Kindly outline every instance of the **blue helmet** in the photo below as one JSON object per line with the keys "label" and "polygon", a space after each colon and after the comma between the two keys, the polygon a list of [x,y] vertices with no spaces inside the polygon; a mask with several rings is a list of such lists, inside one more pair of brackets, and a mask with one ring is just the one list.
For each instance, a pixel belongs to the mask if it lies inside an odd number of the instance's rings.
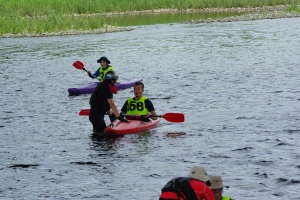
{"label": "blue helmet", "polygon": [[104,79],[105,80],[111,79],[118,80],[119,77],[116,72],[112,71],[108,71],[105,76]]}

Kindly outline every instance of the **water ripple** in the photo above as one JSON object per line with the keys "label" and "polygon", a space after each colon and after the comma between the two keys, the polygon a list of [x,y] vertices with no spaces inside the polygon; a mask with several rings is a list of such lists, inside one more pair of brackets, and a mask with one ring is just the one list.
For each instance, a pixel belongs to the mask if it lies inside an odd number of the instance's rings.
{"label": "water ripple", "polygon": [[[299,159],[300,79],[299,75],[300,29],[300,18],[227,23],[159,25],[135,27],[133,31],[109,34],[56,37],[0,39],[1,51],[0,94],[0,170],[1,176],[0,187],[0,198],[7,199],[82,199],[87,198],[116,199],[158,199],[162,187],[171,179],[177,176],[186,176],[191,167],[198,164],[204,165],[210,175],[222,175],[225,184],[232,186],[223,193],[235,199],[297,199],[299,195]],[[120,137],[97,140],[91,136],[92,129],[87,117],[78,116],[79,109],[89,107],[89,95],[68,97],[67,88],[83,85],[91,81],[86,74],[73,68],[71,64],[76,60],[81,60],[89,70],[94,70],[98,67],[96,61],[102,54],[110,58],[122,81],[143,77],[145,85],[145,96],[152,100],[158,113],[161,114],[172,111],[184,112],[186,121],[182,124],[170,123],[164,120],[155,128],[148,132]],[[133,94],[133,89],[120,91],[114,97],[117,107],[121,107],[126,99]]]}

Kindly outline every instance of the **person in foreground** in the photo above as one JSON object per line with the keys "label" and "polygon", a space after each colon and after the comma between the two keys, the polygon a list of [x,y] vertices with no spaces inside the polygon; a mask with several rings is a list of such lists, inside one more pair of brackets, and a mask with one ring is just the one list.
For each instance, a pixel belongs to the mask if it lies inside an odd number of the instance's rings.
{"label": "person in foreground", "polygon": [[100,68],[92,75],[90,71],[89,70],[87,71],[88,75],[92,78],[99,77],[100,82],[103,82],[105,76],[107,72],[115,70],[110,65],[109,66],[110,62],[107,57],[104,56],[97,60],[97,63],[100,63]]}
{"label": "person in foreground", "polygon": [[152,117],[150,116],[155,116],[157,115],[155,111],[154,107],[151,101],[143,95],[144,91],[144,84],[140,82],[138,82],[134,84],[134,97],[130,97],[124,104],[121,110],[122,115],[123,114],[132,115],[141,115],[139,116],[127,116],[127,119],[137,120],[141,120],[145,122],[149,122],[150,117],[155,120],[158,117]]}
{"label": "person in foreground", "polygon": [[181,177],[175,178],[168,182],[162,190],[162,193],[159,199],[160,200],[214,200],[214,195],[210,188],[208,187],[210,184],[209,178],[206,171],[203,167],[199,166],[194,166],[190,171],[188,177]]}
{"label": "person in foreground", "polygon": [[231,200],[231,198],[227,196],[222,196],[223,190],[224,187],[227,187],[228,189],[228,186],[225,186],[223,184],[222,178],[219,176],[209,176],[209,179],[211,183],[211,186],[209,186],[212,191],[213,191],[214,195],[214,200]]}
{"label": "person in foreground", "polygon": [[90,101],[90,105],[91,109],[90,110],[89,119],[93,126],[93,131],[99,135],[104,135],[104,129],[106,128],[106,124],[104,118],[104,114],[108,113],[111,121],[115,120],[116,118],[121,121],[124,122],[129,122],[121,115],[120,115],[115,104],[113,100],[113,95],[110,89],[110,87],[116,86],[115,85],[118,79],[118,75],[113,71],[108,71],[105,76],[103,83],[98,85],[95,89],[91,96]]}

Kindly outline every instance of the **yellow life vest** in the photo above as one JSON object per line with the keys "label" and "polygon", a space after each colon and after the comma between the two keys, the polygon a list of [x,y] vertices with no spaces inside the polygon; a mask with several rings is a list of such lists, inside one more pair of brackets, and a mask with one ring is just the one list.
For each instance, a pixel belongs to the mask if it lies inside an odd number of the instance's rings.
{"label": "yellow life vest", "polygon": [[231,200],[231,198],[227,196],[222,196],[222,199],[220,200]]}
{"label": "yellow life vest", "polygon": [[107,72],[115,70],[111,67],[113,66],[108,66],[104,71],[102,67],[99,68],[99,79],[102,81],[104,78]]}
{"label": "yellow life vest", "polygon": [[127,113],[125,114],[138,115],[147,115],[148,113],[148,111],[145,104],[145,100],[147,99],[144,95],[143,97],[138,100],[139,101],[134,100],[134,97],[129,98],[127,104]]}

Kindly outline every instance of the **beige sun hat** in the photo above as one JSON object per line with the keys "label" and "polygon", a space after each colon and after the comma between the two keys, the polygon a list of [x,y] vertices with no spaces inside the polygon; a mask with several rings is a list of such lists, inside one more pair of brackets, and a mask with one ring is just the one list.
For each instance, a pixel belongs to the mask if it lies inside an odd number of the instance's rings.
{"label": "beige sun hat", "polygon": [[209,180],[209,176],[208,178],[207,171],[201,166],[194,166],[190,171],[189,175],[187,176],[204,182],[210,181]]}
{"label": "beige sun hat", "polygon": [[211,183],[210,189],[217,189],[224,188],[224,187],[228,188],[230,186],[227,186],[223,185],[223,182],[221,176],[209,176],[209,179]]}

